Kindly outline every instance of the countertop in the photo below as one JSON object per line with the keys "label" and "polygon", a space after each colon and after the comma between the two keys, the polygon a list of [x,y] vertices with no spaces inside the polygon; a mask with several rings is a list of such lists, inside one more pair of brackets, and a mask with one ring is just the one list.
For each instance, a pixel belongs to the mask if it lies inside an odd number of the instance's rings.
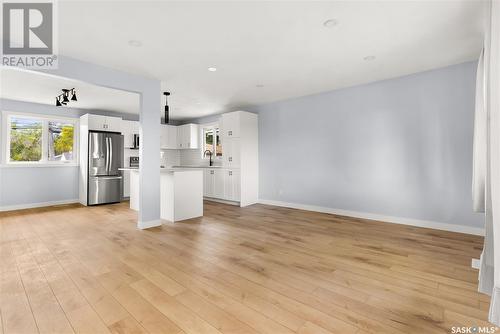
{"label": "countertop", "polygon": [[[163,173],[185,172],[188,171],[196,171],[192,168],[184,168],[186,167],[180,168],[176,167],[174,168],[160,168],[160,172]],[[123,168],[118,168],[118,170],[125,171],[131,171],[138,172],[139,170],[139,168],[127,167]]]}

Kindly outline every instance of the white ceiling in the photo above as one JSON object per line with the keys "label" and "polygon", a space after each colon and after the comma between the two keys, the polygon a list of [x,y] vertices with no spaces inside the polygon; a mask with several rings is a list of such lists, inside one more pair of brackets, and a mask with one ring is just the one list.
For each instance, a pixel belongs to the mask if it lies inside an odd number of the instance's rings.
{"label": "white ceiling", "polygon": [[[163,88],[172,92],[170,104],[174,120],[208,115],[247,106],[311,94],[403,75],[477,59],[482,43],[482,11],[485,2],[466,0],[462,1],[222,1],[59,1],[59,54],[162,80]],[[326,28],[323,24],[328,19],[337,19],[337,26]],[[130,40],[140,41],[142,46],[136,47],[129,45]],[[365,56],[376,56],[374,61],[364,61]],[[217,72],[206,71],[211,66],[217,66]]]}
{"label": "white ceiling", "polygon": [[[55,100],[56,96],[62,93],[61,89],[68,89],[75,88],[77,95],[77,101],[70,101],[66,107],[106,111],[116,111],[124,113],[139,114],[140,98],[139,94],[113,89],[98,86],[74,80],[46,74],[3,67],[0,70],[0,97],[2,98],[44,104],[55,105]],[[65,108],[64,105],[59,108]]]}

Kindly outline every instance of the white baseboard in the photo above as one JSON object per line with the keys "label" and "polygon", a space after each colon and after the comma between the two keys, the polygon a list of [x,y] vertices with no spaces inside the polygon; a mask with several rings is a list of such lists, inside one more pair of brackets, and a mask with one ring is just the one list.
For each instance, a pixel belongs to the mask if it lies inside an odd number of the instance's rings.
{"label": "white baseboard", "polygon": [[31,203],[6,206],[0,206],[0,212],[5,211],[10,211],[26,209],[45,207],[52,206],[60,205],[69,204],[79,203],[79,199],[72,199],[68,200],[52,201],[47,202]]}
{"label": "white baseboard", "polygon": [[263,204],[297,209],[331,214],[352,217],[386,222],[405,225],[442,230],[475,235],[484,236],[485,232],[484,228],[471,227],[467,226],[423,220],[409,218],[389,216],[371,213],[360,212],[310,205],[284,202],[264,199],[260,199],[259,203]]}
{"label": "white baseboard", "polygon": [[146,229],[156,227],[158,227],[162,225],[162,220],[160,219],[157,220],[145,221],[138,221],[137,226],[138,229]]}
{"label": "white baseboard", "polygon": [[227,200],[220,199],[209,197],[203,197],[204,200],[215,202],[226,204],[238,206],[240,206],[240,202],[231,201]]}

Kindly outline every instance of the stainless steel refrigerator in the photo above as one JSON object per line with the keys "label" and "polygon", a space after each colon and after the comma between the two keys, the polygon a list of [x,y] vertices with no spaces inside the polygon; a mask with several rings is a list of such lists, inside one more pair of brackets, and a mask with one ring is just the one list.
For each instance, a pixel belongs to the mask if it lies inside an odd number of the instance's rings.
{"label": "stainless steel refrigerator", "polygon": [[120,202],[122,198],[123,180],[121,173],[118,169],[122,167],[123,161],[123,135],[114,133],[100,132],[89,132],[88,181],[88,205],[93,205]]}

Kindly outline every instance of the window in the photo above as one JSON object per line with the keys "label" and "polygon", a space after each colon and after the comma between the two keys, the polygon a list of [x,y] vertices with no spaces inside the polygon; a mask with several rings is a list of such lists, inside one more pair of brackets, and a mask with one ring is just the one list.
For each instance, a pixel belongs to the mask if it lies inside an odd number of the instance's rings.
{"label": "window", "polygon": [[[214,157],[222,158],[222,146],[220,134],[220,129],[218,124],[212,124],[210,125],[206,125],[202,127],[203,149],[202,155],[204,155],[204,152],[207,150],[211,151]],[[214,152],[214,146],[215,148],[215,155]]]}
{"label": "window", "polygon": [[76,135],[75,131],[77,119],[68,119],[50,118],[46,116],[32,115],[28,115],[13,113],[4,113],[5,124],[4,129],[6,129],[5,134],[6,151],[5,159],[6,163],[19,164],[26,164],[30,163],[43,164],[76,163]]}
{"label": "window", "polygon": [[70,161],[74,160],[73,154],[74,144],[74,124],[69,123],[65,123],[54,121],[48,121],[48,161]]}

